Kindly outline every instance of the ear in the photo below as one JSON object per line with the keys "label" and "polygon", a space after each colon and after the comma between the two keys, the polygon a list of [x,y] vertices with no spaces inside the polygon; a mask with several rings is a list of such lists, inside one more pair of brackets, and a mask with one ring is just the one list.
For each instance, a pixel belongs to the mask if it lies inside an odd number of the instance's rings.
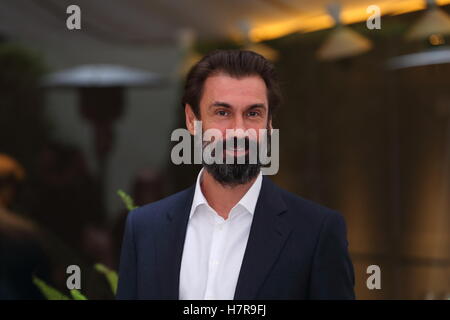
{"label": "ear", "polygon": [[186,126],[191,135],[195,135],[195,128],[194,121],[197,120],[197,119],[194,112],[192,108],[189,104],[186,104],[185,107],[185,116]]}
{"label": "ear", "polygon": [[268,129],[271,130],[273,129],[272,124],[272,118],[270,117],[268,121]]}

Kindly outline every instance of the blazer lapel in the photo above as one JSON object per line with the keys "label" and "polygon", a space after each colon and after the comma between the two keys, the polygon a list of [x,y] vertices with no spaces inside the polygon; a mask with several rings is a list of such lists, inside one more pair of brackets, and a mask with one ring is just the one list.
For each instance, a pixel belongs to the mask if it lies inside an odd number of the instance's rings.
{"label": "blazer lapel", "polygon": [[159,286],[161,295],[161,299],[179,299],[179,280],[182,256],[183,248],[192,201],[195,189],[195,185],[185,191],[185,195],[175,203],[175,206],[167,214],[164,218],[165,220],[162,228],[156,232],[160,233],[157,238],[159,240],[155,248],[157,264]]}
{"label": "blazer lapel", "polygon": [[282,213],[286,211],[286,206],[279,193],[276,186],[265,175],[255,210],[247,245],[244,255],[236,288],[234,298],[236,300],[251,300],[256,298],[258,291],[278,257],[278,255],[286,240],[291,230],[290,226],[282,218]]}

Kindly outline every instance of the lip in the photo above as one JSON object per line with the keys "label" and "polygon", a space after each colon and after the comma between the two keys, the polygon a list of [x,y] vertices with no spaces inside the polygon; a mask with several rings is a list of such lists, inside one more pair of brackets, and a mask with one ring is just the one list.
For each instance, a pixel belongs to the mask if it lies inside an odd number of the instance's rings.
{"label": "lip", "polygon": [[225,153],[228,155],[236,157],[244,156],[244,155],[248,154],[249,150],[243,149],[225,149]]}

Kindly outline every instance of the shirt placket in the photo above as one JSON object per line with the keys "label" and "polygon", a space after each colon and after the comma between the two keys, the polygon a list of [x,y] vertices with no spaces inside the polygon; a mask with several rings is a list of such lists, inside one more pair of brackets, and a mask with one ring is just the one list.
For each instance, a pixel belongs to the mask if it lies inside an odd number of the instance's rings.
{"label": "shirt placket", "polygon": [[209,257],[208,272],[205,294],[204,299],[209,300],[218,298],[215,295],[214,289],[217,282],[218,272],[223,261],[223,256],[225,240],[225,234],[227,226],[229,222],[222,219],[215,215],[214,220],[210,253]]}

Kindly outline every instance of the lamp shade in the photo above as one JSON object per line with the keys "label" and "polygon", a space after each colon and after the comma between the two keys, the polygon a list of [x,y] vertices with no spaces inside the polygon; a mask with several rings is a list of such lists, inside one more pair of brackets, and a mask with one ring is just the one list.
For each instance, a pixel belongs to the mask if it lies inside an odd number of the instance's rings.
{"label": "lamp shade", "polygon": [[406,40],[418,40],[427,39],[429,36],[437,34],[438,35],[450,35],[450,16],[446,14],[443,10],[435,6],[427,10],[417,23],[415,23],[406,35]]}
{"label": "lamp shade", "polygon": [[127,67],[115,65],[109,65],[99,64],[97,65],[83,65],[50,74],[43,79],[42,84],[49,87],[120,87],[150,86],[159,85],[162,81],[162,77],[155,73]]}
{"label": "lamp shade", "polygon": [[317,52],[317,58],[320,60],[336,60],[361,54],[368,51],[372,48],[372,42],[368,39],[359,34],[348,27],[339,24],[332,32]]}

